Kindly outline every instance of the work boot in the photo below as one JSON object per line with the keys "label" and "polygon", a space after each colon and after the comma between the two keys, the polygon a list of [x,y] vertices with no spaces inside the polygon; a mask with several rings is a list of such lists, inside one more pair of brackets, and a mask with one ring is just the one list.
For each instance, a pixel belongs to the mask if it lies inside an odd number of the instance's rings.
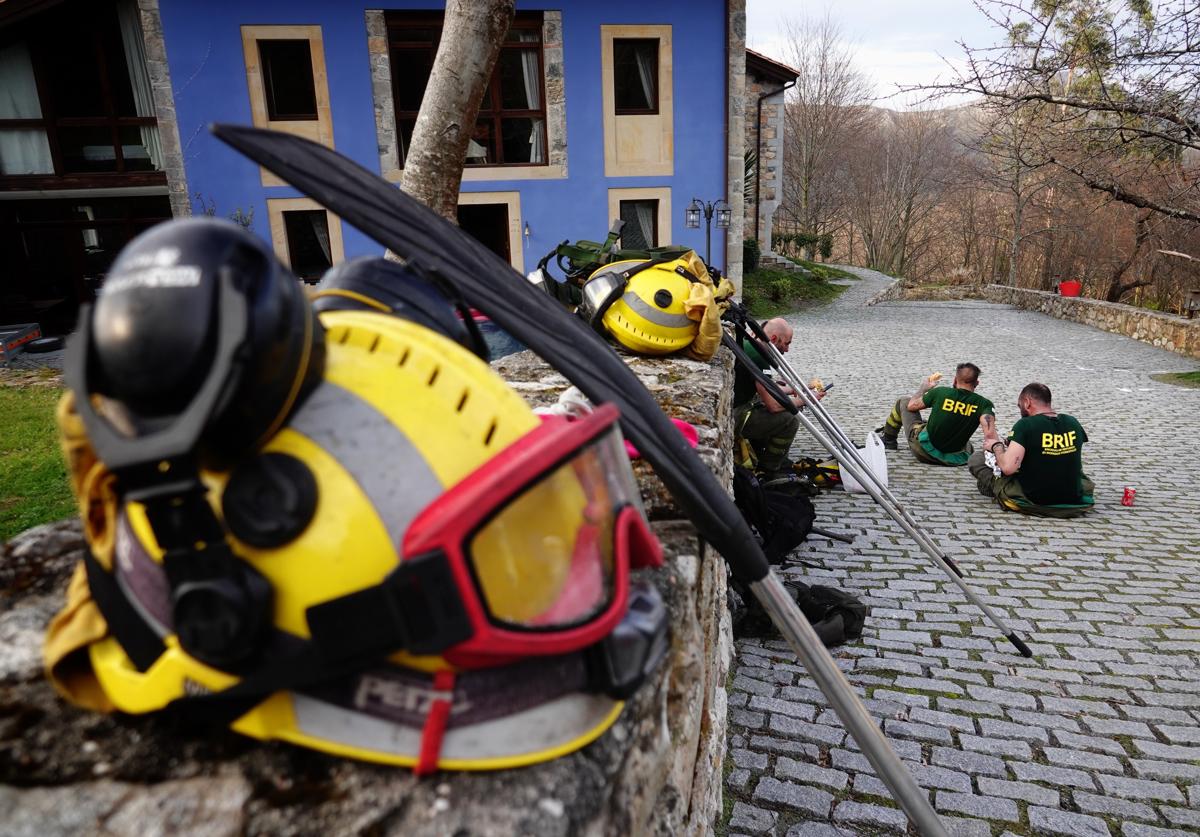
{"label": "work boot", "polygon": [[885,449],[890,450],[898,450],[897,436],[888,434],[886,426],[881,426],[874,431],[880,438]]}

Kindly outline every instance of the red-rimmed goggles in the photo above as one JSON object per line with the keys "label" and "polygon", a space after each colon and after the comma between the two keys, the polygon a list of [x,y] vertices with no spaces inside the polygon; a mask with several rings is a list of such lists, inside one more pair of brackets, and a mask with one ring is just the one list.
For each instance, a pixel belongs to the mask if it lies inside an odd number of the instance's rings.
{"label": "red-rimmed goggles", "polygon": [[[390,633],[393,645],[417,653],[437,653],[459,666],[493,665],[528,656],[569,653],[599,642],[619,625],[628,607],[630,569],[661,564],[661,547],[649,529],[617,424],[619,413],[614,405],[603,405],[576,422],[554,416],[522,437],[430,504],[412,521],[403,540],[401,566],[381,585],[308,609],[309,625],[318,646],[346,631],[346,618],[377,640]],[[377,617],[386,614],[393,630],[382,629]]]}

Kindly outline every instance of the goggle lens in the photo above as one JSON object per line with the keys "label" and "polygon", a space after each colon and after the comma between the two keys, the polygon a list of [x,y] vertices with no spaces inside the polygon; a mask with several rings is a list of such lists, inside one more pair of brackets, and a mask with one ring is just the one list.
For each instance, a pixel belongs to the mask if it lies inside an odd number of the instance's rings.
{"label": "goggle lens", "polygon": [[620,509],[639,502],[619,432],[614,428],[586,446],[509,501],[474,534],[466,550],[491,620],[526,629],[554,629],[588,622],[608,609],[615,593],[615,529]]}

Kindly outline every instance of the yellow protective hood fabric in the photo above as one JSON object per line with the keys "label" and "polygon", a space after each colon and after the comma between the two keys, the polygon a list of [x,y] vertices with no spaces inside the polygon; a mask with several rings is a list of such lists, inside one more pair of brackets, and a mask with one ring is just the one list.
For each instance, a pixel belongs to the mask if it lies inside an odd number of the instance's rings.
{"label": "yellow protective hood fabric", "polygon": [[692,283],[690,295],[684,306],[687,316],[698,323],[697,336],[687,350],[688,357],[702,361],[711,360],[720,344],[722,333],[720,318],[735,293],[735,288],[729,280],[723,277],[715,286],[703,262],[693,251],[689,251],[682,260],[700,281]]}
{"label": "yellow protective hood fabric", "polygon": [[84,567],[81,562],[76,567],[68,588],[66,605],[52,620],[48,627],[43,649],[48,678],[58,693],[75,705],[95,711],[112,712],[116,707],[103,691],[92,670],[88,650],[89,646],[105,638],[108,634],[107,624],[90,594]]}

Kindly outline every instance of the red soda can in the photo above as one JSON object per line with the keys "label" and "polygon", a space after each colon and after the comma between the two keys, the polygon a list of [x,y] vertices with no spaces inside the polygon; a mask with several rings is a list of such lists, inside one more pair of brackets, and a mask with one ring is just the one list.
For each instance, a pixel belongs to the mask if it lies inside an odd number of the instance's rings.
{"label": "red soda can", "polygon": [[1136,493],[1136,488],[1127,485],[1124,489],[1123,497],[1120,503],[1124,506],[1133,506]]}

